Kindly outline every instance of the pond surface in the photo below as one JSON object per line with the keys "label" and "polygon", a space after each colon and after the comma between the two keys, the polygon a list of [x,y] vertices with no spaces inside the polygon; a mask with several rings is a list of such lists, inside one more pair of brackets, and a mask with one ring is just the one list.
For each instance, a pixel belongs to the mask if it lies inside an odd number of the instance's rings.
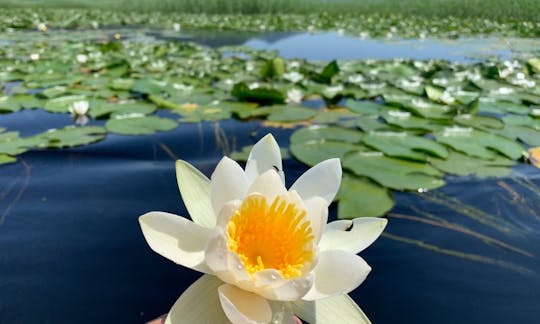
{"label": "pond surface", "polygon": [[[259,121],[244,122],[228,120],[219,122],[183,123],[174,130],[147,136],[122,136],[110,134],[102,142],[72,149],[32,151],[20,155],[18,163],[0,166],[0,323],[141,323],[167,312],[177,298],[200,274],[172,263],[150,250],[139,228],[138,217],[147,211],[158,210],[187,215],[176,186],[174,160],[181,157],[209,176],[222,156],[254,143],[268,132],[272,132],[281,146],[288,147],[292,129],[266,129]],[[425,193],[395,193],[397,204],[388,216],[389,224],[384,235],[362,254],[373,269],[367,280],[351,295],[374,323],[534,323],[540,316],[540,173],[531,166],[519,164],[509,178],[482,180],[469,177],[448,177],[446,187]],[[243,45],[258,49],[278,50],[283,57],[317,60],[380,58],[442,59],[463,62],[474,62],[480,57],[510,58],[524,48],[538,46],[538,40],[479,38],[455,40],[379,40],[342,36],[337,34],[273,33],[266,34],[189,32],[183,33],[112,28],[104,31],[58,32],[46,36],[50,42],[64,42],[67,36],[76,39],[108,40],[117,31],[132,41],[153,42],[165,40],[194,41],[210,46]],[[24,109],[18,112],[0,116],[0,126],[27,136],[72,124],[71,116]],[[288,186],[306,170],[306,166],[290,158],[284,162]],[[95,125],[103,125],[105,121],[90,121]],[[333,205],[330,216],[335,218],[336,211]],[[7,36],[0,44],[12,41]]]}
{"label": "pond surface", "polygon": [[[173,131],[138,137],[109,135],[105,141],[79,148],[56,151],[35,151],[23,154],[18,163],[0,167],[0,290],[0,322],[5,323],[133,323],[146,321],[165,313],[178,297],[200,274],[176,265],[151,251],[140,232],[137,217],[150,210],[160,210],[186,215],[176,184],[174,162],[175,157],[188,160],[209,176],[223,154],[253,143],[271,130],[282,146],[287,146],[291,130],[265,129],[257,122],[226,121],[218,123],[184,124]],[[397,205],[390,215],[386,234],[361,254],[374,269],[367,279],[352,295],[374,323],[532,323],[539,317],[540,289],[540,175],[531,167],[520,165],[511,177],[498,180],[478,180],[471,178],[450,178],[443,189],[423,194],[396,194]],[[37,128],[70,123],[67,116],[27,110],[13,114],[10,120],[2,119],[2,126],[32,134]],[[305,170],[305,166],[293,160],[286,160],[284,165],[288,186]],[[483,213],[496,219],[497,226],[485,226],[473,218]],[[433,225],[439,218],[445,226]]]}
{"label": "pond surface", "polygon": [[[113,40],[115,34],[121,35],[122,39],[138,42],[149,42],[172,41],[184,42],[189,41],[212,47],[231,46],[244,46],[255,49],[279,51],[280,56],[290,59],[294,58],[321,61],[363,59],[391,59],[398,58],[424,60],[445,60],[463,63],[471,63],[490,58],[508,60],[514,57],[528,57],[540,48],[540,40],[532,38],[519,38],[490,36],[486,37],[468,37],[456,39],[445,39],[429,38],[409,39],[391,38],[375,39],[345,35],[335,32],[314,33],[298,32],[257,32],[190,30],[176,32],[171,30],[151,29],[135,27],[129,28],[108,27],[100,30],[51,30],[47,36],[48,42],[63,42],[67,39],[78,41],[86,40],[99,41]],[[37,32],[25,32],[30,38],[34,37],[38,38],[42,36]],[[8,45],[11,39],[0,39],[0,44]]]}

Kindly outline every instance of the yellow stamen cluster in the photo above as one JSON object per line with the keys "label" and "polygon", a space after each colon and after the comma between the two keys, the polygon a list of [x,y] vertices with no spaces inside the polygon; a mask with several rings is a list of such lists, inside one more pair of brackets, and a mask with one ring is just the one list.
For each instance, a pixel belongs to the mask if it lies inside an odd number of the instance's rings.
{"label": "yellow stamen cluster", "polygon": [[277,197],[270,206],[264,197],[257,195],[251,195],[245,199],[241,206],[229,220],[227,228],[229,249],[237,253],[241,259],[248,274],[252,275],[257,272],[266,269],[276,269],[287,279],[302,276],[305,265],[313,260],[313,236],[310,222],[306,217],[306,211],[298,208],[295,204],[286,200],[282,197]]}

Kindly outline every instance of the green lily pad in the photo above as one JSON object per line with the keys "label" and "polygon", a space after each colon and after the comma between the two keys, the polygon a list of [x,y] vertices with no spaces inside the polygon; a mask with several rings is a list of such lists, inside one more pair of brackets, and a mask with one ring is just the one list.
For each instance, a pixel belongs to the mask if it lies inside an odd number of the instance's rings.
{"label": "green lily pad", "polygon": [[454,121],[455,123],[461,125],[461,126],[472,127],[480,130],[489,131],[500,129],[504,128],[504,123],[499,119],[493,117],[472,115],[466,114],[455,116]]}
{"label": "green lily pad", "polygon": [[347,153],[364,150],[366,149],[362,146],[340,141],[324,140],[326,141],[293,142],[290,146],[290,151],[295,158],[304,163],[311,166],[315,165],[320,162],[332,158],[343,158]]}
{"label": "green lily pad", "polygon": [[394,206],[394,200],[390,191],[386,188],[366,179],[350,176],[344,176],[341,185],[340,190],[337,196],[338,204],[338,219],[351,219],[359,217],[373,217],[382,216]]}
{"label": "green lily pad", "polygon": [[0,164],[7,164],[16,162],[17,159],[14,157],[4,154],[0,154]]}
{"label": "green lily pad", "polygon": [[431,120],[427,120],[421,117],[413,116],[410,112],[404,111],[394,110],[390,110],[382,113],[381,115],[388,124],[396,126],[408,130],[422,130],[432,132],[437,131],[443,128],[444,126]]}
{"label": "green lily pad", "polygon": [[69,112],[69,107],[74,103],[78,101],[85,101],[87,97],[83,96],[74,95],[76,96],[68,96],[60,97],[48,100],[44,105],[44,109],[50,112],[59,113],[65,113]]}
{"label": "green lily pad", "polygon": [[362,133],[358,131],[352,129],[330,126],[309,126],[311,127],[302,128],[296,131],[291,135],[290,142],[293,143],[304,143],[314,141],[339,141],[351,143],[359,143],[362,138]]}
{"label": "green lily pad", "polygon": [[61,129],[53,129],[35,136],[34,138],[40,141],[39,147],[57,148],[70,147],[84,145],[103,140],[106,135],[106,131],[103,127],[93,126],[76,127],[74,126],[68,126]]}
{"label": "green lily pad", "polygon": [[371,132],[362,138],[363,143],[380,151],[389,156],[419,161],[426,161],[429,155],[439,157],[444,159],[449,155],[445,147],[428,138],[410,135],[404,132]]}
{"label": "green lily pad", "polygon": [[510,167],[515,164],[515,162],[506,158],[499,156],[492,160],[487,160],[475,158],[452,150],[446,159],[430,158],[430,161],[435,167],[444,172],[461,176],[472,175],[479,177],[504,177],[510,175],[512,171]]}
{"label": "green lily pad", "polygon": [[448,119],[452,117],[452,108],[449,106],[434,103],[426,100],[419,97],[399,95],[400,96],[395,96],[385,95],[384,97],[387,104],[403,108],[418,116],[430,119]]}
{"label": "green lily pad", "polygon": [[255,102],[262,104],[269,104],[284,103],[285,97],[281,92],[275,89],[266,88],[262,87],[251,89],[244,83],[238,83],[234,85],[232,91],[232,95],[240,101]]}
{"label": "green lily pad", "polygon": [[280,108],[274,108],[272,112],[267,116],[267,120],[274,122],[293,122],[304,121],[309,119],[313,117],[317,114],[316,110],[311,108],[296,106],[283,106]]}
{"label": "green lily pad", "polygon": [[135,103],[122,104],[116,105],[116,109],[111,113],[110,118],[121,118],[126,116],[135,115],[148,115],[153,113],[158,107],[148,103],[144,103],[139,102]]}
{"label": "green lily pad", "polygon": [[496,101],[489,99],[482,98],[478,103],[478,111],[481,112],[499,114],[503,115],[508,113],[525,114],[529,114],[529,109],[526,105],[522,105],[522,104],[504,101]]}
{"label": "green lily pad", "polygon": [[468,155],[490,160],[494,159],[498,156],[497,152],[515,160],[520,158],[524,150],[520,145],[504,137],[470,128],[454,127],[449,127],[440,132],[435,133],[436,140],[453,148]]}
{"label": "green lily pad", "polygon": [[153,116],[139,116],[130,118],[112,119],[108,120],[104,127],[109,131],[117,134],[130,135],[134,135],[151,134],[160,131],[165,131],[173,129],[177,127],[177,123],[172,119]]}
{"label": "green lily pad", "polygon": [[352,111],[360,114],[375,115],[379,114],[380,109],[384,106],[368,101],[358,101],[350,99],[348,99],[345,103],[345,107]]}
{"label": "green lily pad", "polygon": [[6,132],[4,133],[0,133],[0,153],[10,155],[17,155],[25,152],[32,148],[40,145],[42,141],[34,137],[20,138],[18,132]]}
{"label": "green lily pad", "polygon": [[398,190],[425,190],[434,189],[442,186],[446,183],[441,179],[442,173],[433,167],[427,164],[414,162],[388,157],[378,152],[359,152],[352,154],[347,154],[343,160],[343,166],[357,175],[367,177],[386,187]]}

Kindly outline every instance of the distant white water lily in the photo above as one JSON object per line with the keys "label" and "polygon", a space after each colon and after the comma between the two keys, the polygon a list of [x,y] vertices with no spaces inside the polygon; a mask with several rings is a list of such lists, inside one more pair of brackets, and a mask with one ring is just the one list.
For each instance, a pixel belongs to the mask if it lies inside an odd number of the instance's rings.
{"label": "distant white water lily", "polygon": [[36,61],[40,59],[40,54],[38,53],[34,53],[30,54],[30,59],[34,61]]}
{"label": "distant white water lily", "polygon": [[77,62],[81,63],[82,64],[86,63],[88,60],[88,56],[84,54],[78,54],[76,57]]}
{"label": "distant white water lily", "polygon": [[294,71],[292,72],[284,73],[283,76],[284,79],[288,80],[293,83],[296,83],[300,81],[305,77],[300,73]]}
{"label": "distant white water lily", "polygon": [[260,84],[256,82],[255,82],[248,84],[248,88],[251,90],[256,89],[260,87]]}
{"label": "distant white water lily", "polygon": [[179,23],[174,23],[173,26],[173,30],[177,32],[179,32],[181,29],[181,24]]}
{"label": "distant white water lily", "polygon": [[295,104],[301,103],[303,98],[303,94],[301,90],[297,89],[291,89],[287,91],[287,95],[286,102],[289,103],[297,103]]}
{"label": "distant white water lily", "polygon": [[37,26],[38,31],[42,32],[46,32],[48,29],[49,28],[45,25],[47,24],[41,23],[40,22]]}
{"label": "distant white water lily", "polygon": [[81,100],[83,101],[77,101],[71,104],[69,108],[68,108],[76,124],[84,125],[89,121],[87,114],[88,113],[89,105],[88,101],[87,101]]}
{"label": "distant white water lily", "polygon": [[180,160],[176,162],[177,178],[181,194],[193,221],[176,215],[163,212],[150,212],[140,216],[139,221],[145,238],[153,250],[176,263],[206,273],[182,294],[168,314],[166,323],[294,323],[294,314],[311,323],[362,323],[370,321],[347,294],[363,282],[371,268],[356,254],[371,244],[382,233],[387,220],[379,218],[361,218],[351,221],[341,220],[326,224],[329,206],[338,191],[341,179],[341,166],[338,158],[321,162],[306,172],[287,190],[285,185],[279,146],[270,134],[254,145],[244,170],[234,161],[226,157],[222,159],[209,179],[185,161]]}

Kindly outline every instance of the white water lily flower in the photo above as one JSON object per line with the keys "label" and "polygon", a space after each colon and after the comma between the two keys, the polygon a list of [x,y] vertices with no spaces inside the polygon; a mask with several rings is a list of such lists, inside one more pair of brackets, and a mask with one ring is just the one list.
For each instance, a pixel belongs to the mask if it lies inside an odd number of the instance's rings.
{"label": "white water lily flower", "polygon": [[87,114],[89,107],[89,102],[84,100],[80,101],[77,101],[72,103],[72,104],[69,108],[69,112],[74,116],[82,116]]}
{"label": "white water lily flower", "polygon": [[77,62],[81,63],[82,64],[86,63],[88,59],[88,56],[84,54],[78,54],[76,57]]}
{"label": "white water lily flower", "polygon": [[292,72],[284,73],[283,76],[284,79],[288,80],[293,83],[296,83],[302,80],[304,77],[303,75],[295,71]]}
{"label": "white water lily flower", "polygon": [[45,25],[47,24],[41,23],[40,22],[37,26],[38,31],[42,32],[46,32],[48,29],[49,28]]}
{"label": "white water lily flower", "polygon": [[297,103],[295,104],[301,103],[303,98],[303,94],[301,90],[297,89],[291,89],[287,91],[287,97],[286,102],[289,103]]}
{"label": "white water lily flower", "polygon": [[185,161],[179,160],[176,164],[178,184],[187,209],[193,221],[176,215],[163,212],[150,212],[140,216],[139,221],[145,238],[153,250],[176,263],[206,273],[182,294],[168,314],[167,323],[294,323],[293,314],[311,323],[364,323],[369,321],[362,311],[347,294],[363,282],[371,268],[356,254],[371,244],[382,233],[387,220],[379,218],[360,218],[352,221],[340,220],[327,224],[328,208],[339,188],[341,179],[341,166],[338,158],[323,161],[307,171],[287,190],[285,185],[279,146],[270,134],[254,145],[244,170],[234,161],[226,157],[222,159],[209,179]]}
{"label": "white water lily flower", "polygon": [[30,59],[34,61],[36,61],[40,59],[40,54],[38,53],[34,53],[30,54]]}

